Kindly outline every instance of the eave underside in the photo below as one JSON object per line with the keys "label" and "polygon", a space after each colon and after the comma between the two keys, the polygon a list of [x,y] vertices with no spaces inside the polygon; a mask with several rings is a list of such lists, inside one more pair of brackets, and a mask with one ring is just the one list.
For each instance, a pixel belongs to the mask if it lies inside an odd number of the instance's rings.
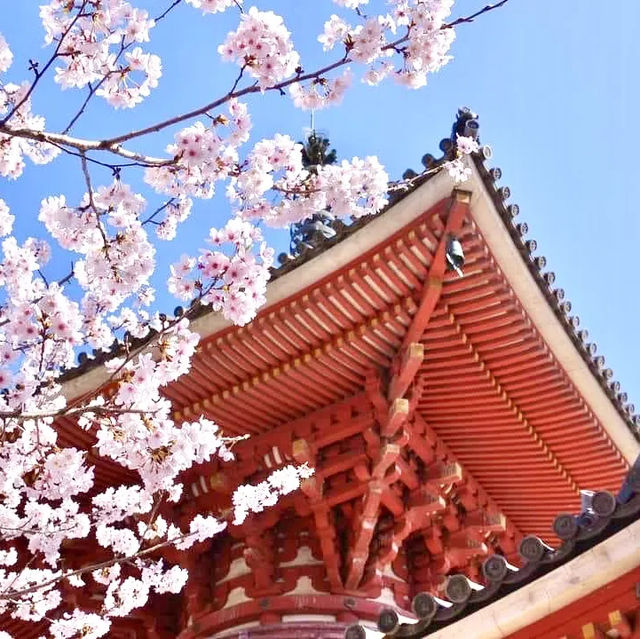
{"label": "eave underside", "polygon": [[[600,423],[546,345],[507,282],[473,220],[472,210],[459,234],[467,256],[463,278],[447,272],[440,297],[419,339],[426,353],[412,387],[420,390],[417,412],[521,531],[547,537],[555,514],[579,508],[579,489],[617,489],[627,466]],[[446,204],[443,200],[381,244],[299,294],[263,312],[251,326],[212,336],[203,342],[188,376],[171,387],[168,393],[181,417],[204,413],[217,421],[228,433],[262,434],[286,429],[287,425],[363,391],[371,371],[389,370],[402,347],[405,336],[417,313],[437,246],[444,233]]]}

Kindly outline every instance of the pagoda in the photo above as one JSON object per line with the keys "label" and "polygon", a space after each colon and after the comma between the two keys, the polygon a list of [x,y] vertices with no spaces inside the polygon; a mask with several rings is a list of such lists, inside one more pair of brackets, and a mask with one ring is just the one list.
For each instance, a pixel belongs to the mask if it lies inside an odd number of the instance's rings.
{"label": "pagoda", "polygon": [[[425,172],[405,174],[409,184],[381,214],[338,227],[320,213],[309,227],[294,229],[291,253],[273,273],[265,305],[254,322],[239,329],[213,313],[201,314],[192,324],[202,338],[190,372],[167,389],[177,420],[206,416],[216,421],[228,435],[251,435],[234,448],[236,461],[196,466],[185,479],[185,495],[173,517],[188,519],[196,513],[222,513],[229,508],[232,491],[240,483],[257,483],[282,465],[308,463],[316,473],[274,506],[185,553],[169,552],[166,557],[189,568],[191,576],[182,595],[155,597],[150,606],[115,624],[111,637],[201,639],[361,639],[365,637],[566,638],[640,637],[640,465],[633,466],[640,451],[635,410],[583,329],[531,239],[506,186],[500,186],[501,170],[486,166],[492,154],[486,145],[468,159],[469,180],[457,186],[442,165],[456,157],[456,134],[478,136],[478,120],[468,109],[461,109],[450,136],[441,142],[442,157],[424,156]],[[105,377],[101,364],[88,362],[65,386],[69,397],[84,394]],[[62,441],[91,444],[91,436],[67,421],[60,424]],[[122,479],[120,470],[103,462],[95,471],[102,486]]]}

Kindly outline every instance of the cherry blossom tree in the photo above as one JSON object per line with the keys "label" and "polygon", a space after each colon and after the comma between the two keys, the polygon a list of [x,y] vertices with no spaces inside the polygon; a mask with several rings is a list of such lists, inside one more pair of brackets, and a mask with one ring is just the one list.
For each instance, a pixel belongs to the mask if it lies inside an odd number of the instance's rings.
{"label": "cherry blossom tree", "polygon": [[[189,327],[190,316],[206,307],[238,325],[250,322],[263,302],[273,256],[257,223],[283,228],[317,213],[353,219],[380,211],[386,205],[390,179],[376,156],[313,167],[303,162],[302,147],[284,132],[269,139],[252,140],[250,105],[257,110],[264,95],[279,92],[300,109],[321,109],[338,104],[352,82],[396,82],[415,90],[424,86],[429,75],[448,64],[456,27],[505,4],[505,0],[452,20],[453,0],[335,0],[317,37],[328,58],[315,69],[307,68],[282,17],[273,12],[243,5],[242,0],[169,0],[156,16],[124,0],[51,0],[39,7],[47,60],[32,64],[26,80],[11,51],[11,32],[0,36],[0,175],[12,180],[61,156],[73,156],[85,195],[71,202],[52,185],[37,214],[43,236],[20,242],[11,234],[15,215],[28,216],[30,211],[11,212],[1,198],[0,333],[0,612],[25,621],[48,621],[50,637],[100,637],[108,634],[112,619],[145,605],[151,592],[180,592],[188,576],[186,570],[163,560],[157,552],[170,545],[182,550],[218,534],[228,523],[214,514],[197,514],[184,529],[171,520],[166,505],[181,500],[181,474],[195,464],[232,457],[233,442],[208,418],[176,424],[162,389],[187,372],[199,338]],[[215,13],[236,12],[238,25],[217,47],[221,62],[237,67],[236,80],[209,103],[137,129],[125,127],[118,136],[92,139],[75,137],[72,130],[96,100],[103,100],[122,114],[151,97],[162,78],[162,60],[151,48],[151,37],[181,4],[189,5],[195,19],[216,20]],[[229,216],[204,237],[207,247],[172,264],[166,284],[170,293],[189,304],[187,311],[175,319],[149,310],[156,294],[149,280],[156,269],[156,242],[175,240],[195,201],[210,198],[223,186],[229,203]],[[234,523],[269,506],[313,471],[305,467],[284,467],[259,484],[239,486],[233,497]],[[136,479],[98,491],[85,448],[61,445],[56,424],[69,419],[94,438],[94,454],[122,467]],[[45,76],[52,76],[61,89],[82,90],[83,100],[62,131],[49,131],[45,118],[31,107]],[[73,367],[79,350],[88,348],[109,353],[106,381],[81,397],[67,396],[63,373]],[[61,587],[80,587],[89,581],[104,590],[100,611],[70,610],[62,605]],[[94,538],[104,560],[80,566],[64,561],[65,543]],[[468,176],[464,156],[478,151],[474,138],[458,138],[458,157],[443,166],[460,182]],[[54,282],[46,274],[53,246],[74,256],[70,273]],[[165,135],[166,152],[159,158],[142,150],[147,139]],[[135,191],[126,177],[134,171],[143,174],[145,192]]]}

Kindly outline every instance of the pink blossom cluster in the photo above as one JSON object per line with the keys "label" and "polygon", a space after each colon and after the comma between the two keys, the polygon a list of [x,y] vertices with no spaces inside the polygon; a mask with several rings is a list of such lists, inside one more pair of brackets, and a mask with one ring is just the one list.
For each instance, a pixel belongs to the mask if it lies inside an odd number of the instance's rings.
{"label": "pink blossom cluster", "polygon": [[234,515],[234,524],[238,525],[242,524],[250,513],[258,513],[275,504],[280,496],[286,495],[299,488],[301,480],[311,477],[314,471],[305,464],[300,466],[287,465],[274,471],[264,480],[256,485],[246,484],[237,488],[233,495]]}
{"label": "pink blossom cluster", "polygon": [[[166,166],[147,168],[145,175],[145,181],[157,191],[179,199],[191,196],[208,199],[215,194],[215,182],[226,179],[238,168],[238,147],[248,140],[251,127],[251,121],[246,104],[231,99],[229,106],[229,116],[219,116],[213,120],[209,128],[199,121],[175,134],[174,143],[167,146],[167,152],[176,160]],[[223,137],[220,132],[228,126],[227,135]]]}
{"label": "pink blossom cluster", "polygon": [[10,67],[12,63],[13,59],[13,54],[6,40],[2,34],[0,34],[0,73],[6,72]]}
{"label": "pink blossom cluster", "polygon": [[[196,294],[200,294],[203,303],[210,305],[214,311],[221,312],[228,319],[239,325],[244,325],[252,319],[265,300],[266,285],[269,278],[269,270],[273,262],[273,250],[267,247],[258,228],[239,218],[232,218],[222,230],[211,229],[209,239],[214,248],[202,251],[198,258],[185,255],[179,262],[171,266],[171,275],[168,281],[169,290],[180,299],[191,300]],[[226,246],[231,248],[230,253],[223,250]]]}
{"label": "pink blossom cluster", "polygon": [[334,78],[324,78],[315,79],[305,85],[298,83],[292,84],[289,90],[295,106],[302,109],[309,110],[319,110],[329,106],[339,104],[342,100],[344,95],[350,86],[352,81],[352,72],[348,69],[340,75]]}
{"label": "pink blossom cluster", "polygon": [[178,425],[171,419],[171,403],[160,394],[160,389],[187,372],[198,341],[198,335],[188,329],[188,320],[184,319],[163,331],[152,353],[144,353],[130,361],[110,360],[108,368],[119,372],[120,380],[111,401],[118,410],[111,414],[97,414],[92,421],[96,431],[98,453],[139,474],[144,489],[153,494],[161,489],[176,499],[180,496],[180,486],[174,482],[178,474],[193,464],[207,461],[216,454],[226,457],[228,453],[214,423],[203,418],[195,422]]}
{"label": "pink blossom cluster", "polygon": [[438,71],[452,59],[448,52],[455,38],[455,30],[443,28],[446,20],[450,15],[454,0],[399,0],[396,5],[394,18],[398,26],[405,26],[408,30],[408,42],[403,52],[403,66],[398,71],[396,76],[399,82],[411,88],[418,88],[427,84],[427,75]]}
{"label": "pink blossom cluster", "polygon": [[140,46],[130,49],[133,43],[144,43],[149,41],[149,33],[155,24],[146,11],[136,8],[123,0],[95,0],[89,3],[78,0],[52,0],[40,8],[40,14],[45,31],[45,43],[58,45],[60,54],[57,60],[63,64],[56,67],[55,81],[65,88],[74,87],[81,88],[91,83],[99,83],[97,94],[103,96],[114,108],[132,107],[141,102],[158,83],[161,72],[161,61],[157,55],[144,52]]}
{"label": "pink blossom cluster", "polygon": [[[448,52],[455,38],[455,31],[446,27],[445,22],[451,11],[453,0],[391,0],[392,9],[390,13],[370,16],[354,26],[334,13],[325,24],[323,32],[318,38],[326,51],[343,44],[349,59],[366,65],[363,81],[374,86],[390,75],[398,82],[412,88],[419,88],[426,84],[428,75],[439,70],[451,59]],[[360,0],[338,0],[338,4],[350,9],[359,10],[360,6],[367,3]]]}
{"label": "pink blossom cluster", "polygon": [[113,311],[129,296],[146,284],[155,267],[155,251],[140,220],[140,215],[146,206],[146,200],[127,185],[116,179],[111,185],[86,193],[78,207],[67,207],[65,195],[52,196],[43,200],[38,218],[63,248],[79,253],[83,257],[75,263],[74,274],[77,281],[87,293],[85,300],[85,313],[91,316],[88,306],[90,301],[98,301],[99,309]]}
{"label": "pink blossom cluster", "polygon": [[463,136],[457,135],[456,140],[456,146],[457,156],[445,165],[449,175],[453,178],[456,183],[465,182],[470,176],[472,172],[465,162],[464,157],[479,152],[479,144],[474,138],[467,136]]}
{"label": "pink blossom cluster", "polygon": [[[59,153],[59,148],[46,142],[36,141],[22,137],[0,133],[0,175],[14,179],[21,176],[25,166],[24,155],[36,164],[46,164],[55,158]],[[31,102],[27,95],[29,87],[28,82],[18,85],[11,83],[3,84],[0,80],[0,118],[11,116],[11,128],[16,129],[28,129],[32,131],[43,131],[45,126],[45,118],[31,113]],[[10,64],[11,58],[8,46],[2,51],[2,42],[0,42],[0,65],[3,59]]]}
{"label": "pink blossom cluster", "polygon": [[51,625],[49,629],[53,639],[66,639],[81,636],[85,639],[95,639],[104,636],[108,633],[111,624],[108,620],[97,614],[84,612],[76,608],[72,613],[64,613],[62,617],[54,621]]}
{"label": "pink blossom cluster", "polygon": [[10,210],[5,201],[0,198],[0,237],[6,236],[10,234],[12,230],[15,218],[10,212]]}
{"label": "pink blossom cluster", "polygon": [[[169,241],[175,239],[179,224],[185,221],[191,215],[193,201],[189,196],[169,199],[164,206],[165,214],[164,219],[158,223],[156,230],[156,234],[159,239]],[[142,305],[149,305],[146,302]]]}
{"label": "pink blossom cluster", "polygon": [[293,47],[289,32],[284,25],[282,17],[270,11],[260,11],[255,7],[251,7],[248,12],[242,14],[241,22],[237,30],[228,34],[227,38],[218,50],[223,60],[233,61],[257,80],[260,87],[265,89],[294,74],[300,63],[300,57]]}
{"label": "pink blossom cluster", "polygon": [[19,571],[6,570],[0,566],[0,588],[4,591],[10,589],[21,590],[34,589],[22,595],[20,599],[10,607],[10,602],[0,599],[0,614],[11,608],[12,617],[26,621],[38,621],[61,604],[62,598],[60,591],[45,584],[60,574],[51,570],[26,567]]}
{"label": "pink blossom cluster", "polygon": [[203,13],[214,13],[223,12],[227,9],[233,6],[239,6],[242,4],[242,0],[186,0],[186,2],[196,8],[201,9]]}
{"label": "pink blossom cluster", "polygon": [[[56,380],[62,367],[72,366],[75,347],[90,341],[95,322],[110,305],[111,292],[92,285],[81,304],[71,300],[60,283],[47,283],[36,274],[49,256],[46,245],[31,238],[21,245],[11,236],[3,241],[3,259],[0,265],[0,286],[6,294],[0,317],[0,334],[2,442],[0,448],[0,534],[4,544],[24,538],[31,554],[47,562],[52,569],[26,568],[13,546],[3,545],[0,555],[0,590],[21,593],[13,598],[0,600],[0,614],[7,610],[17,619],[39,621],[61,605],[60,579],[76,587],[83,585],[81,575],[62,573],[58,564],[64,541],[93,535],[113,560],[135,555],[148,543],[190,543],[202,541],[222,530],[223,523],[198,515],[184,532],[160,517],[141,528],[139,518],[147,516],[160,496],[176,501],[181,495],[178,475],[193,464],[206,462],[216,455],[228,461],[232,456],[214,423],[203,418],[179,425],[173,421],[171,406],[159,390],[187,371],[199,337],[189,330],[187,319],[175,322],[154,317],[143,318],[125,307],[109,318],[106,331],[112,340],[118,325],[145,336],[150,328],[159,334],[148,352],[108,363],[117,388],[114,394],[100,396],[78,408],[69,408]],[[116,183],[93,191],[76,210],[45,202],[45,222],[58,242],[84,255],[103,240],[109,229],[118,229],[113,242],[127,244],[125,233],[140,226],[138,216],[145,203],[124,184]],[[139,565],[139,576],[129,574],[118,580],[111,570],[105,607],[99,616],[79,611],[64,614],[50,623],[51,636],[74,636],[80,627],[84,636],[104,636],[110,625],[103,617],[124,614],[145,602],[149,592],[176,592],[183,586],[187,573],[176,567],[151,566],[148,562]],[[139,484],[109,488],[93,496],[89,509],[82,505],[87,494],[94,490],[94,474],[85,450],[59,446],[55,417],[69,413],[96,438],[96,452],[137,474]],[[230,227],[224,237],[247,249],[248,235]],[[2,203],[0,214],[10,227],[8,207]],[[104,263],[109,267],[106,251],[97,251]],[[100,570],[95,582],[106,577]]]}
{"label": "pink blossom cluster", "polygon": [[[175,136],[175,142],[166,148],[176,161],[165,166],[147,168],[144,179],[156,190],[173,198],[166,206],[167,213],[157,230],[159,237],[173,237],[178,224],[187,217],[191,207],[190,197],[210,198],[214,195],[216,181],[228,180],[226,194],[244,219],[259,218],[274,226],[283,226],[303,220],[319,210],[327,210],[331,215],[356,218],[377,212],[387,204],[388,175],[375,157],[357,158],[332,166],[321,166],[308,170],[302,165],[302,146],[286,135],[277,134],[274,138],[259,141],[243,161],[239,156],[238,147],[249,138],[250,120],[246,105],[233,100],[229,104],[229,116],[217,116],[209,128],[199,122],[178,132]],[[182,276],[194,268],[198,260],[189,258],[173,267],[169,290],[182,299],[191,299],[195,293],[197,280]],[[349,77],[346,73],[340,89],[328,82],[328,93],[321,94],[322,89],[303,89],[294,84],[290,91],[309,107],[315,104],[321,106],[335,99],[329,95],[333,91],[340,94],[345,90]],[[234,317],[252,318],[254,313],[234,312]],[[224,126],[230,126],[227,137],[220,136],[219,129]]]}
{"label": "pink blossom cluster", "polygon": [[[372,156],[362,159],[356,157],[349,161],[345,160],[338,164],[304,168],[302,162],[301,145],[296,143],[288,136],[277,135],[271,140],[263,140],[257,143],[251,152],[241,174],[232,180],[227,192],[231,199],[239,204],[239,213],[246,218],[259,218],[273,226],[283,226],[304,220],[320,210],[337,217],[360,217],[377,212],[387,204],[388,176],[376,158]],[[267,197],[273,191],[281,197],[275,201]]]}

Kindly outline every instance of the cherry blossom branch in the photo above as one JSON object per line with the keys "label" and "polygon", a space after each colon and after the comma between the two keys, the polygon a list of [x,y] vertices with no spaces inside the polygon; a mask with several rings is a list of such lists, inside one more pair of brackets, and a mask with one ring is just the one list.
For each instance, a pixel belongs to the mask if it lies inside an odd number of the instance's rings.
{"label": "cherry blossom branch", "polygon": [[[231,89],[226,95],[219,98],[206,105],[147,127],[133,131],[129,133],[103,140],[102,144],[109,145],[118,144],[138,137],[157,132],[163,129],[201,115],[208,111],[219,107],[232,99],[264,91],[280,91],[293,84],[317,78],[327,73],[352,62],[347,52],[343,58],[315,71],[304,74],[300,74],[265,89],[261,88],[255,84],[236,91],[239,77],[235,82]],[[445,24],[442,28],[452,28],[459,24],[473,22],[475,18],[505,5],[508,0],[501,0],[500,2],[488,5],[473,14],[458,19],[450,23]],[[393,50],[408,39],[408,34],[382,47],[382,51]]]}
{"label": "cherry blossom branch", "polygon": [[173,2],[164,12],[154,19],[156,23],[160,22],[163,19],[179,4],[180,4],[182,0],[174,0]]}
{"label": "cherry blossom branch", "polygon": [[[83,114],[87,106],[96,93],[108,78],[110,74],[105,74],[100,80],[100,81],[94,84],[88,83],[89,89],[88,95],[83,102],[79,110],[73,117],[62,133],[67,134]],[[156,24],[166,17],[182,0],[174,0],[173,2],[164,12],[153,20]],[[125,45],[123,40],[120,45],[120,48],[115,57],[114,64],[118,62],[126,50],[131,48],[133,41],[126,45]]]}
{"label": "cherry blossom branch", "polygon": [[62,408],[57,411],[38,413],[25,413],[19,410],[13,411],[0,411],[0,420],[4,420],[9,419],[18,421],[48,419],[53,419],[65,416],[66,417],[88,413],[98,415],[136,414],[145,415],[153,415],[155,411],[147,409],[121,408],[105,406],[84,406],[76,408]]}
{"label": "cherry blossom branch", "polygon": [[[132,131],[126,134],[103,140],[102,144],[106,146],[117,145],[126,141],[152,133],[158,132],[168,127],[196,117],[221,106],[233,99],[240,98],[250,94],[259,93],[265,91],[277,91],[282,92],[284,88],[294,84],[318,77],[352,62],[346,54],[343,58],[320,69],[304,74],[300,74],[262,90],[256,83],[239,90],[234,89],[237,85],[239,78],[235,82],[231,90],[223,96],[205,105],[188,112],[181,114],[144,128]],[[394,46],[406,40],[406,36],[394,42]]]}
{"label": "cherry blossom branch", "polygon": [[108,76],[105,75],[100,81],[99,83],[95,84],[88,83],[89,90],[88,95],[82,104],[80,108],[70,121],[63,131],[63,134],[67,134],[83,114],[89,102],[94,95],[97,90],[106,79]]}
{"label": "cherry blossom branch", "polygon": [[459,18],[451,22],[444,25],[443,28],[452,28],[458,25],[466,23],[471,23],[478,17],[484,14],[499,8],[505,5],[509,0],[502,0],[499,2],[497,2],[491,5],[487,5],[478,11],[471,15]]}
{"label": "cherry blossom branch", "polygon": [[[12,129],[6,125],[6,120],[0,122],[0,133],[52,144],[75,148],[79,151],[105,151],[142,163],[147,166],[166,166],[172,164],[174,160],[161,159],[145,155],[122,147],[121,143],[156,132],[204,114],[208,111],[215,109],[234,99],[265,91],[277,91],[282,93],[284,89],[294,84],[319,78],[327,73],[353,62],[347,52],[342,58],[315,71],[297,74],[293,77],[263,89],[256,83],[238,90],[237,86],[243,74],[243,68],[228,93],[205,105],[184,113],[172,117],[152,125],[117,136],[101,140],[92,140],[74,137],[63,134],[25,129]],[[492,5],[487,5],[479,11],[446,24],[441,28],[451,28],[459,24],[472,22],[479,16],[504,6],[509,0],[502,0]],[[396,50],[398,46],[408,40],[408,34],[382,47],[383,51]]]}
{"label": "cherry blossom branch", "polygon": [[159,207],[145,219],[141,223],[143,226],[149,223],[158,224],[155,221],[155,217],[159,214],[174,202],[177,198],[172,197]]}
{"label": "cherry blossom branch", "polygon": [[[66,154],[80,158],[85,157],[86,161],[89,163],[109,169],[116,175],[120,172],[121,169],[135,166],[138,167],[147,168],[150,166],[158,166],[156,165],[136,161],[125,163],[115,163],[103,162],[92,157],[83,152],[77,152],[58,143],[51,142],[51,144]],[[168,166],[174,164],[175,160],[167,160],[165,165]]]}
{"label": "cherry blossom branch", "polygon": [[60,54],[60,49],[66,37],[81,16],[88,1],[84,0],[77,13],[62,34],[53,53],[43,68],[39,70],[36,63],[32,65],[35,76],[34,80],[22,99],[15,104],[10,110],[8,114],[0,121],[2,125],[6,124],[13,116],[29,99],[41,79]]}
{"label": "cherry blossom branch", "polygon": [[124,563],[150,555],[161,549],[182,541],[197,534],[198,533],[185,533],[185,534],[154,545],[131,555],[123,557],[114,557],[113,559],[79,568],[70,572],[63,573],[41,583],[23,589],[12,591],[4,591],[0,592],[0,600],[10,600],[16,597],[20,597],[52,586],[61,581],[77,575],[81,575],[110,567],[119,563]]}
{"label": "cherry blossom branch", "polygon": [[164,158],[164,159],[152,157],[123,148],[120,144],[110,142],[106,140],[90,140],[57,133],[27,129],[14,129],[0,121],[0,133],[7,135],[51,144],[58,146],[72,147],[82,152],[91,151],[106,151],[137,162],[142,162],[144,166],[166,166],[172,164],[175,160]]}

